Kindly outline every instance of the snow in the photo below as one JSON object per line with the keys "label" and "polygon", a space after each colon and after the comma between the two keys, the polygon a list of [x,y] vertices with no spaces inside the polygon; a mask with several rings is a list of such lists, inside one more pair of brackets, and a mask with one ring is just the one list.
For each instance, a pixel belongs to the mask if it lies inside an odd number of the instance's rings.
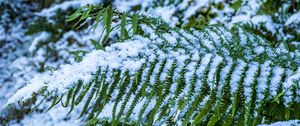
{"label": "snow", "polygon": [[34,38],[28,50],[30,51],[28,52],[32,52],[37,49],[36,46],[37,46],[39,42],[46,41],[48,38],[49,40],[50,34],[46,32],[41,32],[38,36]]}
{"label": "snow", "polygon": [[74,1],[65,1],[59,4],[55,4],[55,5],[46,9],[44,9],[40,12],[36,13],[36,15],[40,16],[51,17],[55,15],[58,10],[66,11],[67,9],[74,8],[74,9],[80,7],[87,5],[94,5],[98,4],[103,0],[76,0]]}
{"label": "snow", "polygon": [[279,121],[274,123],[268,124],[263,124],[257,126],[296,126],[300,124],[300,120],[290,120],[286,121]]}
{"label": "snow", "polygon": [[291,87],[293,83],[299,79],[300,79],[300,66],[296,72],[294,72],[296,73],[288,77],[287,81],[285,82],[284,86],[288,88],[289,87]]}
{"label": "snow", "polygon": [[232,93],[236,92],[236,91],[238,87],[238,83],[241,79],[242,72],[245,71],[245,68],[247,64],[243,61],[239,60],[237,63],[237,66],[233,72],[231,76],[230,87],[231,87],[231,91]]}
{"label": "snow", "polygon": [[183,19],[185,20],[190,17],[202,7],[210,5],[209,4],[209,0],[204,0],[200,1],[195,1],[194,0],[193,5],[195,5],[188,8],[187,9],[184,13],[184,15]]}
{"label": "snow", "polygon": [[176,22],[179,22],[177,21],[178,19],[174,17],[171,16],[175,13],[175,8],[165,7],[159,7],[154,10],[156,12],[154,13],[161,17],[164,21],[171,23],[170,25],[175,26]]}
{"label": "snow", "polygon": [[285,23],[285,25],[289,25],[293,23],[299,23],[300,21],[300,12],[296,13],[289,17]]}
{"label": "snow", "polygon": [[[260,74],[257,80],[258,81],[256,93],[256,98],[257,98],[255,102],[256,105],[255,106],[256,109],[263,106],[261,106],[261,101],[266,98],[267,98],[266,94],[265,94],[267,90],[268,86],[268,82],[270,78],[269,77],[271,73],[271,69],[270,66],[271,62],[269,61],[265,62],[265,63],[261,65],[261,69]],[[254,116],[258,116],[258,114],[256,110],[254,113]]]}
{"label": "snow", "polygon": [[61,10],[65,11],[66,10],[72,7],[73,8],[75,8],[80,7],[80,6],[82,2],[80,1],[66,1],[60,4],[57,4],[47,9],[44,9],[40,12],[36,13],[37,15],[42,16],[52,17],[53,16],[56,14],[56,11]]}
{"label": "snow", "polygon": [[[92,78],[92,74],[97,70],[98,66],[103,66],[103,67],[107,66],[112,69],[117,68],[122,69],[121,67],[125,67],[124,69],[128,69],[131,71],[136,71],[144,61],[143,59],[136,61],[128,61],[124,59],[129,56],[132,57],[138,57],[138,51],[143,49],[146,45],[137,41],[131,41],[124,43],[118,43],[106,48],[107,52],[101,51],[94,51],[86,55],[82,62],[71,64],[73,65],[63,65],[60,70],[54,72],[50,75],[45,74],[41,76],[37,76],[30,81],[25,87],[16,92],[14,96],[8,100],[7,105],[13,103],[17,101],[22,101],[30,98],[32,93],[37,92],[46,86],[48,90],[56,90],[69,88],[71,86],[79,80],[83,80],[84,83],[88,83]],[[117,62],[122,64],[113,64]],[[117,52],[114,50],[121,49]],[[67,93],[65,92],[58,92],[61,93]]]}
{"label": "snow", "polygon": [[237,15],[239,16],[235,16],[233,17],[231,22],[230,23],[231,25],[235,23],[241,22],[245,22],[250,20],[250,17],[247,15]]}
{"label": "snow", "polygon": [[264,47],[260,46],[258,46],[254,48],[255,53],[258,55],[264,52]]}
{"label": "snow", "polygon": [[276,30],[275,31],[274,25],[272,21],[271,16],[267,15],[257,15],[259,16],[255,16],[251,18],[252,23],[256,24],[265,23],[266,28],[273,34],[275,34]]}
{"label": "snow", "polygon": [[215,80],[214,81],[216,74],[215,75],[216,71],[220,64],[221,63],[223,62],[223,58],[217,55],[218,56],[216,56],[212,59],[212,63],[210,67],[210,72],[209,70],[208,78],[207,80],[209,84],[211,89],[214,89],[212,88],[216,85],[213,85]]}
{"label": "snow", "polygon": [[233,64],[232,60],[229,60],[225,67],[222,69],[220,75],[221,75],[220,82],[218,86],[218,97],[220,95],[222,87],[223,87],[226,80],[225,81],[226,78],[229,74],[230,70],[233,65]]}
{"label": "snow", "polygon": [[245,102],[246,101],[247,104],[249,102],[251,97],[252,87],[251,87],[254,81],[254,77],[255,75],[258,71],[258,63],[252,62],[249,65],[249,67],[247,71],[246,70],[246,75],[247,75],[244,79],[244,94],[246,98]]}
{"label": "snow", "polygon": [[287,107],[292,101],[293,96],[294,97],[292,89],[292,87],[296,85],[300,79],[300,66],[297,71],[291,74],[283,84],[283,87],[285,91],[284,94],[284,103]]}
{"label": "snow", "polygon": [[127,12],[131,10],[130,9],[134,6],[140,5],[144,2],[146,1],[144,0],[136,0],[128,2],[129,1],[123,0],[115,0],[115,2],[113,3],[115,7],[119,8],[117,9],[123,12]]}
{"label": "snow", "polygon": [[167,40],[168,40],[169,43],[173,46],[174,46],[178,43],[177,42],[176,38],[170,35],[171,34],[164,33],[162,36]]}
{"label": "snow", "polygon": [[248,43],[247,41],[247,37],[244,33],[243,35],[243,31],[240,29],[239,29],[240,43],[240,44],[245,45]]}
{"label": "snow", "polygon": [[284,72],[284,69],[280,67],[275,67],[277,68],[273,69],[273,77],[271,79],[270,90],[270,94],[271,96],[269,97],[275,97],[277,94],[277,88],[279,87],[279,83],[281,79]]}
{"label": "snow", "polygon": [[207,30],[207,32],[210,36],[212,39],[214,43],[215,44],[219,47],[222,46],[221,43],[220,36],[216,33],[209,30]]}
{"label": "snow", "polygon": [[[83,123],[81,120],[77,120],[73,117],[77,117],[78,115],[73,114],[66,116],[68,111],[65,110],[67,109],[61,106],[56,106],[53,108],[45,113],[36,113],[36,112],[32,114],[27,116],[19,122],[12,122],[8,125],[13,126],[27,125],[34,126],[43,126],[41,125],[48,126],[54,126],[52,125],[59,126],[66,126],[71,125],[76,126],[83,125]],[[70,118],[72,119],[67,119]]]}

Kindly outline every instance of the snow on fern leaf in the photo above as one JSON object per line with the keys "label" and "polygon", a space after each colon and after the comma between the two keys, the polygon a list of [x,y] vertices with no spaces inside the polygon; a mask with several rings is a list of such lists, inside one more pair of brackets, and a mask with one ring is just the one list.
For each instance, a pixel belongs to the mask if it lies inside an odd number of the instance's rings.
{"label": "snow on fern leaf", "polygon": [[[18,91],[6,104],[10,104],[30,98],[33,93],[38,93],[42,90],[52,96],[61,96],[62,101],[70,99],[72,108],[84,100],[83,97],[88,97],[85,106],[91,109],[83,108],[84,117],[88,120],[98,119],[105,119],[113,125],[124,123],[130,124],[134,122],[139,124],[160,125],[169,123],[184,124],[192,123],[217,124],[221,123],[225,120],[231,120],[231,123],[238,123],[240,119],[250,124],[250,119],[256,120],[255,124],[260,124],[264,119],[273,122],[283,118],[273,120],[278,114],[267,111],[267,103],[284,111],[288,118],[299,118],[299,115],[293,114],[289,111],[300,109],[294,105],[300,103],[296,99],[299,82],[299,71],[293,71],[299,66],[299,62],[280,56],[293,57],[290,53],[279,53],[272,49],[264,39],[237,26],[230,30],[220,26],[210,26],[201,31],[197,30],[181,30],[154,19],[142,16],[137,19],[139,33],[120,43],[115,43],[102,50],[96,50],[86,55],[81,62],[62,66],[59,70],[35,78],[26,86]],[[284,108],[273,101],[278,98],[276,94],[283,94],[284,98],[279,98],[280,104],[284,104]],[[68,91],[75,88],[75,92],[68,96]],[[284,75],[286,79],[276,80]],[[254,51],[258,47],[263,51]],[[88,91],[96,92],[88,95]],[[292,72],[282,72],[283,69]],[[190,94],[187,90],[195,92]],[[115,31],[121,31],[117,27]],[[238,99],[243,96],[246,99]],[[282,90],[277,89],[282,86]],[[262,114],[257,117],[257,113]],[[290,68],[291,64],[295,66]],[[96,73],[100,69],[99,74]]]}

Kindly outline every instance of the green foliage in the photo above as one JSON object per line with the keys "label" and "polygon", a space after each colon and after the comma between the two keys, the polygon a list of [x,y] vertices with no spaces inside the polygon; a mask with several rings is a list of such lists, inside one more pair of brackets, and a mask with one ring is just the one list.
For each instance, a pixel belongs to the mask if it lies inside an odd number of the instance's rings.
{"label": "green foliage", "polygon": [[[279,67],[288,70],[294,71],[300,64],[288,53],[282,53],[276,52],[270,43],[266,40],[252,32],[246,30],[240,26],[236,25],[231,29],[227,29],[219,25],[203,27],[202,30],[183,30],[176,27],[172,27],[158,19],[136,14],[121,13],[110,8],[106,8],[95,6],[86,6],[79,9],[66,20],[71,21],[78,21],[75,26],[80,26],[88,17],[94,20],[94,28],[100,23],[103,23],[105,33],[104,38],[100,38],[101,44],[95,40],[91,40],[96,49],[102,49],[110,43],[129,40],[142,40],[138,38],[144,38],[154,42],[146,47],[155,49],[154,54],[158,55],[159,50],[163,53],[179,52],[188,57],[184,61],[170,56],[161,59],[157,57],[153,61],[140,50],[139,58],[145,58],[146,60],[137,71],[124,70],[120,68],[116,69],[112,69],[104,66],[99,66],[89,83],[84,83],[80,80],[69,89],[68,93],[62,94],[53,94],[52,98],[53,102],[51,107],[63,100],[66,95],[64,106],[71,105],[70,112],[82,102],[84,105],[79,117],[87,120],[86,125],[105,124],[114,126],[119,125],[160,125],[164,124],[201,125],[252,125],[283,120],[296,119],[300,118],[299,113],[293,115],[290,111],[299,110],[299,103],[295,98],[299,89],[297,81],[291,89],[284,89],[281,84],[286,81],[282,78],[276,92],[277,96],[267,98],[270,93],[269,89],[263,92],[264,98],[258,102],[258,91],[260,82],[258,80],[262,78],[264,74],[268,74],[266,84],[268,88],[271,84],[271,79],[274,79],[273,73],[261,71],[263,64],[272,60],[271,68]],[[112,113],[111,118],[98,118],[105,106],[112,106]],[[282,96],[286,95],[285,91],[291,91],[292,101],[284,101]],[[119,36],[117,41],[108,39],[112,32],[116,32]],[[253,77],[247,73],[252,71],[249,66],[254,64],[258,68],[254,73]],[[285,117],[279,112],[273,112],[269,107],[274,107],[284,113]],[[264,51],[257,53],[254,49],[258,47],[262,47]],[[172,43],[170,38],[164,36],[168,35],[173,37],[177,41]],[[242,69],[238,69],[242,63],[246,64]],[[240,76],[236,81],[236,85],[232,85],[237,76]],[[222,73],[229,67],[227,75]],[[79,62],[82,58],[76,53]],[[199,59],[193,59],[194,55],[199,56]],[[245,78],[253,78],[250,82]],[[231,88],[238,88],[233,92]],[[194,63],[195,65],[188,67],[189,65]],[[192,73],[189,77],[186,73]],[[285,72],[283,76],[289,76]],[[246,83],[252,83],[247,87]],[[140,104],[139,109],[136,104]],[[170,68],[167,64],[171,64]],[[258,117],[255,113],[259,113]]]}
{"label": "green foliage", "polygon": [[98,42],[96,40],[90,39],[91,43],[93,44],[95,49],[100,50],[104,50],[104,47]]}
{"label": "green foliage", "polygon": [[[137,14],[131,15],[121,13],[109,7],[97,6],[89,5],[91,6],[85,6],[81,8],[80,8],[67,18],[66,21],[71,22],[77,20],[76,24],[72,27],[78,29],[83,26],[82,22],[83,23],[90,18],[94,19],[94,23],[92,28],[96,29],[100,22],[101,23],[103,24],[103,29],[100,37],[98,41],[94,40],[91,40],[96,49],[104,49],[102,48],[111,44],[109,41],[111,32],[120,27],[121,27],[121,29],[120,40],[124,40],[129,38],[129,36],[135,35],[139,34],[138,28],[138,24],[141,19]],[[116,26],[112,26],[113,23],[118,22],[116,21],[120,19],[121,19],[121,23],[120,24],[116,24]],[[129,24],[131,24],[131,28],[128,28],[125,26]],[[116,18],[112,17],[114,16],[119,16]],[[105,31],[104,37],[102,36]],[[129,31],[132,30],[132,32]]]}
{"label": "green foliage", "polygon": [[[238,89],[235,93],[231,94],[230,89],[230,83],[233,72],[237,66],[236,62],[230,68],[229,72],[225,77],[225,81],[221,81],[221,70],[227,65],[227,61],[221,63],[216,66],[216,70],[213,74],[213,81],[209,82],[209,74],[212,70],[213,66],[213,61],[209,62],[202,75],[197,75],[195,70],[190,83],[186,85],[186,78],[185,74],[187,68],[177,66],[176,61],[172,63],[172,67],[168,70],[166,78],[162,81],[160,80],[167,60],[164,60],[155,65],[157,63],[147,63],[141,66],[139,70],[133,74],[129,74],[129,71],[122,72],[115,76],[110,91],[110,95],[112,90],[118,90],[118,93],[114,101],[112,118],[108,121],[113,125],[117,125],[121,123],[128,123],[131,121],[130,116],[139,100],[144,98],[147,100],[139,112],[136,124],[152,125],[166,121],[171,123],[178,121],[173,114],[179,113],[186,108],[181,118],[183,125],[191,124],[192,125],[203,124],[212,125],[221,124],[228,125],[235,124],[253,125],[261,123],[262,119],[265,115],[276,117],[278,114],[268,114],[265,110],[266,104],[273,106],[275,102],[271,102],[267,99],[263,99],[259,104],[258,110],[254,109],[256,105],[258,79],[261,75],[260,68],[256,71],[251,88],[250,101],[245,101],[243,83],[248,66],[242,72],[241,78],[238,82]],[[120,39],[126,39],[130,38],[126,28],[128,18],[132,25],[133,35],[138,34],[138,22],[143,22],[151,24],[157,24],[149,19],[144,19],[138,18],[143,16],[124,14],[112,11],[113,10],[107,8],[98,12],[103,14],[103,22],[106,29],[106,34],[103,40],[107,40],[108,36],[111,31],[111,22],[113,13],[120,17],[121,21],[120,31],[121,35]],[[85,114],[88,106],[94,106],[88,119],[93,120],[97,118],[93,113],[97,112],[97,116],[101,111],[98,105],[104,106],[107,102],[107,95],[108,83],[104,80],[106,72],[102,72],[96,76],[102,75],[102,90],[96,102],[102,104],[89,105],[96,88],[90,88],[93,82],[88,83],[75,101],[76,94],[73,95],[72,106],[79,104],[82,98],[87,92],[87,90],[91,90],[92,94],[88,98],[80,117]],[[246,54],[238,56],[235,52],[242,52],[248,49],[249,47],[238,45],[227,45],[228,38],[220,38],[225,47],[232,53],[229,55],[238,59],[245,57]],[[247,39],[247,42],[251,48],[256,48],[249,39],[253,37],[259,40],[261,40],[256,36],[237,27],[232,30],[234,37],[238,37],[235,41],[242,41],[244,35]],[[225,33],[220,26],[211,26],[204,29],[204,35],[209,39],[215,41],[214,33],[221,37]],[[180,32],[161,24],[153,31],[160,35],[169,30],[173,30],[180,34]],[[271,57],[266,54],[259,58],[253,58],[249,60],[263,63],[267,60],[277,60]],[[184,89],[189,84],[189,94],[184,95],[190,101],[185,101],[181,95]],[[155,101],[154,108],[145,114],[147,106],[153,98]],[[157,73],[154,73],[155,82],[151,85],[149,81],[155,67],[159,67]],[[143,83],[141,77],[145,67],[151,65]],[[194,89],[198,79],[201,79],[201,86],[200,90],[197,94]],[[125,107],[128,103],[131,96],[135,97],[126,114]],[[174,92],[170,92],[170,86],[175,83],[176,85]],[[178,78],[174,80],[175,69],[181,69],[178,71]],[[177,113],[171,113],[171,109],[177,105]],[[288,113],[291,106],[282,108]],[[192,60],[186,60],[184,66],[187,66]],[[199,67],[201,61],[197,61],[196,71]],[[278,96],[270,100],[278,101],[279,93]],[[261,116],[253,116],[256,111]],[[220,85],[222,85],[219,97],[218,94]],[[266,91],[263,95],[267,96],[270,92]],[[268,86],[270,83],[271,73],[268,80]],[[146,92],[147,87],[151,89],[150,92]],[[182,39],[190,40],[182,35]],[[163,101],[170,96],[166,103]],[[287,115],[284,119],[291,119]],[[119,111],[116,110],[120,103]],[[213,45],[218,49],[218,45]],[[75,90],[79,90],[78,85]],[[160,119],[155,119],[156,115]],[[142,116],[146,114],[146,118]],[[139,84],[142,87],[138,88]],[[201,45],[204,47],[207,45]]]}
{"label": "green foliage", "polygon": [[72,51],[69,53],[75,56],[75,61],[78,62],[82,61],[82,57],[89,52],[87,51],[82,50],[78,50],[76,51]]}

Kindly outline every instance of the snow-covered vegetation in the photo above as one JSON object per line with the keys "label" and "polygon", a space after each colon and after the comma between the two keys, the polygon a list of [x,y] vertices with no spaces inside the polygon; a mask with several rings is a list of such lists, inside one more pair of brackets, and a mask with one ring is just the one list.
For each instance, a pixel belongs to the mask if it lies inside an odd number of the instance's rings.
{"label": "snow-covered vegetation", "polygon": [[91,0],[66,1],[60,0],[23,1],[13,2],[0,0],[0,51],[0,124],[7,125],[138,125],[283,125],[299,125],[300,115],[300,9],[300,0],[277,1],[273,0],[194,0],[115,0],[111,1]]}

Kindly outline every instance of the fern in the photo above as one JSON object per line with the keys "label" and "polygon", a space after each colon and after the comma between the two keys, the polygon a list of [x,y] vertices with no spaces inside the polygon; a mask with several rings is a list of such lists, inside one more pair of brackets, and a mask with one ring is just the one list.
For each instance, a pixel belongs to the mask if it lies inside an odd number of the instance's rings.
{"label": "fern", "polygon": [[[62,102],[66,106],[71,105],[70,112],[81,103],[85,104],[79,116],[87,120],[87,125],[92,125],[98,123],[116,125],[160,125],[164,124],[191,125],[205,124],[210,125],[222,124],[227,125],[253,125],[268,122],[300,118],[300,114],[291,114],[292,110],[299,110],[299,95],[299,71],[296,70],[300,64],[291,53],[277,52],[268,41],[236,25],[231,29],[227,29],[221,26],[208,26],[200,30],[191,29],[185,30],[170,26],[161,20],[148,15],[126,14],[107,8],[95,6],[88,6],[79,9],[80,15],[72,15],[68,20],[77,20],[81,22],[90,17],[95,20],[94,25],[103,23],[106,33],[103,39],[103,44],[107,46],[104,50],[96,50],[84,56],[81,62],[64,66],[51,75],[34,78],[29,85],[20,90],[9,100],[8,105],[17,101],[25,101],[34,93],[44,90],[43,94],[51,94],[47,97],[53,99],[53,105]],[[282,109],[286,117],[281,117],[281,113],[274,113],[267,109],[271,106]],[[272,72],[275,68],[290,71],[275,76],[276,71]],[[107,38],[114,32],[119,36],[118,41]],[[103,115],[102,110],[111,109],[110,115]],[[30,86],[43,85],[36,89],[30,89]],[[272,81],[278,77],[282,78],[280,82]],[[283,94],[278,99],[277,94]],[[66,95],[66,102],[62,101]]]}

